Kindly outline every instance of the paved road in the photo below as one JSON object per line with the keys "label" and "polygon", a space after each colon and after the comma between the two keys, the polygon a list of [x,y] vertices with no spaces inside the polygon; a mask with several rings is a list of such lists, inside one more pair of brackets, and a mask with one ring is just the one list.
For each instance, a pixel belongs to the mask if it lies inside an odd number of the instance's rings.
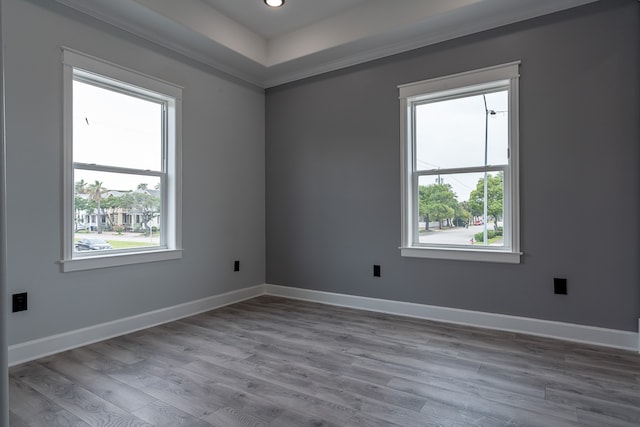
{"label": "paved road", "polygon": [[[450,244],[467,245],[471,244],[471,240],[476,233],[483,232],[484,227],[480,225],[478,226],[469,226],[468,228],[460,227],[449,229],[445,228],[441,229],[435,228],[431,228],[429,232],[420,233],[419,239],[421,243],[435,243]],[[498,241],[491,244],[493,245],[498,245],[502,244],[502,238]],[[492,229],[493,223],[488,223],[488,229]]]}

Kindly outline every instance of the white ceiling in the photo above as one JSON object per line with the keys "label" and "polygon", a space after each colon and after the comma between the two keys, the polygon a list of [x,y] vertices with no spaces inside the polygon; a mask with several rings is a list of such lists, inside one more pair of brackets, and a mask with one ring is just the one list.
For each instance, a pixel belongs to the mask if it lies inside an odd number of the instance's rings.
{"label": "white ceiling", "polygon": [[304,27],[333,16],[355,6],[364,4],[371,0],[289,0],[283,8],[267,8],[262,1],[256,0],[203,0],[215,9],[266,39],[272,38]]}
{"label": "white ceiling", "polygon": [[61,3],[169,48],[248,82],[265,88],[397,53],[596,1],[592,0],[287,0],[282,9],[267,8],[261,0],[56,0]]}

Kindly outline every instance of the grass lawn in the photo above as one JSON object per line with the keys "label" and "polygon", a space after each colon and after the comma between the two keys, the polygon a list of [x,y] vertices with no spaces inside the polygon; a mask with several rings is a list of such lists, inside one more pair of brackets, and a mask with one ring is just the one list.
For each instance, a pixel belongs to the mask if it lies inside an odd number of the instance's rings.
{"label": "grass lawn", "polygon": [[[491,244],[501,240],[502,238],[503,240],[503,236],[496,236],[492,238],[489,238],[488,240],[490,246]],[[483,242],[474,241],[474,245],[483,245]]]}
{"label": "grass lawn", "polygon": [[120,240],[112,240],[110,239],[106,241],[111,244],[114,250],[115,249],[123,249],[136,247],[157,246],[149,243],[149,242],[124,241]]}
{"label": "grass lawn", "polygon": [[[151,244],[148,242],[121,240],[105,239],[105,241],[112,245],[113,249],[125,249],[129,248],[142,247],[157,246],[157,244]],[[77,242],[80,238],[76,238],[75,241]]]}

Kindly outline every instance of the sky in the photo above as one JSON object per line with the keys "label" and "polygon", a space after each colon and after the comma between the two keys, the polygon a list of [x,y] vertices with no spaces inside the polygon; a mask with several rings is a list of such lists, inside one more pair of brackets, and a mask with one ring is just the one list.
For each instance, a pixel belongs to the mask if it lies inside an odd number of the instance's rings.
{"label": "sky", "polygon": [[[485,166],[485,106],[482,94],[475,96],[423,104],[416,106],[416,158],[418,170],[428,170],[477,166]],[[496,112],[488,116],[487,156],[489,165],[507,165],[508,133],[508,91],[486,94],[487,110]],[[470,192],[475,188],[483,173],[469,173],[471,174],[439,175],[443,182],[451,185],[459,201],[468,200]],[[419,185],[429,185],[435,183],[438,176],[421,176]]]}
{"label": "sky", "polygon": [[[162,162],[162,107],[160,103],[106,89],[76,80],[73,87],[73,157],[75,162],[160,171]],[[485,134],[485,105],[482,95],[473,96],[416,105],[416,157],[418,170],[427,170],[476,166],[484,166]],[[496,112],[488,116],[488,136],[487,141],[488,165],[507,164],[508,132],[508,91],[486,94],[487,110]],[[124,191],[135,190],[140,183],[146,183],[149,188],[155,188],[159,181],[157,177],[77,170],[73,182],[83,179],[90,184],[99,179],[107,189]],[[470,192],[474,189],[482,173],[424,176],[420,178],[420,185],[434,184],[439,177],[445,183],[451,185],[459,201],[468,200]]]}
{"label": "sky", "polygon": [[[160,103],[105,89],[75,80],[73,87],[73,160],[77,162],[157,171],[161,171],[162,159],[162,107]],[[154,188],[159,182],[159,178],[151,176],[120,174],[80,170],[76,170],[74,182],[84,179],[87,183],[92,183],[96,180],[103,182],[103,186],[110,190],[135,190],[140,183],[147,183],[149,188]]]}

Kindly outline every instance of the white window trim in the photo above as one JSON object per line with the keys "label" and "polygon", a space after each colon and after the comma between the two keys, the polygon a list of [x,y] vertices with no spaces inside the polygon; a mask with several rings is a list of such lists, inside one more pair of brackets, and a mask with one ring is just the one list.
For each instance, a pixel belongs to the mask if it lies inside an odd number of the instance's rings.
{"label": "white window trim", "polygon": [[[400,103],[401,136],[401,172],[402,234],[400,251],[402,256],[424,258],[507,263],[520,263],[520,224],[519,179],[519,61],[500,65],[398,86]],[[509,217],[511,233],[504,247],[461,247],[441,245],[419,246],[414,244],[413,232],[416,219],[414,214],[416,202],[413,195],[416,184],[414,181],[412,135],[410,116],[413,103],[426,100],[465,93],[471,90],[483,91],[500,85],[509,86],[509,165],[504,176],[505,193],[508,193],[510,203],[505,208],[505,216]]]}
{"label": "white window trim", "polygon": [[[64,144],[63,163],[63,195],[62,258],[59,262],[63,272],[67,272],[176,259],[182,258],[182,199],[181,195],[182,155],[181,149],[182,121],[182,87],[159,79],[68,48],[62,48],[63,78],[63,140]],[[74,258],[73,217],[74,186],[73,179],[73,139],[72,130],[73,92],[74,68],[77,73],[89,75],[93,81],[100,81],[102,75],[106,83],[112,85],[114,80],[136,88],[137,93],[157,98],[163,95],[168,102],[167,166],[166,172],[168,176],[166,198],[163,202],[166,228],[164,246],[157,248],[151,247],[133,251],[120,251],[110,254],[84,255]]]}

